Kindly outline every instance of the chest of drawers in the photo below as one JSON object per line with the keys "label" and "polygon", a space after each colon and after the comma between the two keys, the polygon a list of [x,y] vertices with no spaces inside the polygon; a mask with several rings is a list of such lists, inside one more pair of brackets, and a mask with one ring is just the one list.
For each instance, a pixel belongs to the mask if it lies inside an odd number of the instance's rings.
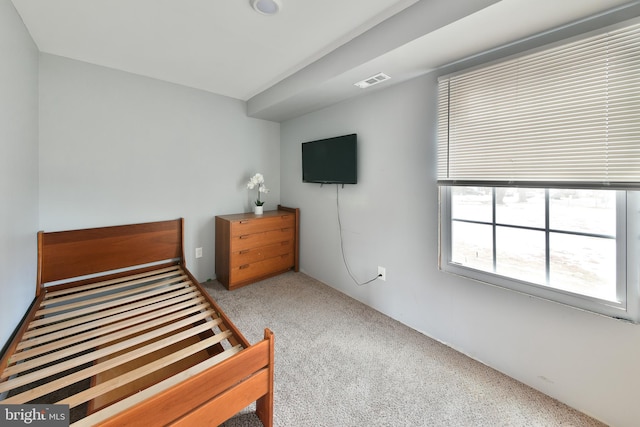
{"label": "chest of drawers", "polygon": [[215,269],[217,278],[227,289],[231,290],[284,272],[291,269],[299,272],[299,209],[279,206],[276,211],[267,211],[262,215],[247,213],[215,216]]}

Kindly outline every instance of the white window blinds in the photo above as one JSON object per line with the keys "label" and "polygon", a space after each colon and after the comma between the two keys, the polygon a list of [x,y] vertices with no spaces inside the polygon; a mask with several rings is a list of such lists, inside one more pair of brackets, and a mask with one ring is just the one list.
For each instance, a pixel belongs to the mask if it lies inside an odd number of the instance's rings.
{"label": "white window blinds", "polygon": [[438,183],[445,185],[461,184],[516,185],[574,186],[640,188],[640,23],[612,30],[603,33],[457,74],[442,77],[439,81],[438,154]]}

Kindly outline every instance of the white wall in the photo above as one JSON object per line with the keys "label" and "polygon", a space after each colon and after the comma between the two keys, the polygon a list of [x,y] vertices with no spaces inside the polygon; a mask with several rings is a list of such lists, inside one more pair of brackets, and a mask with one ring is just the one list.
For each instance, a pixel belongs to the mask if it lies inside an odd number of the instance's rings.
{"label": "white wall", "polygon": [[[214,277],[214,215],[249,211],[255,194],[249,194],[245,185],[251,175],[257,171],[264,174],[271,192],[267,197],[266,209],[274,209],[279,201],[280,124],[246,117],[245,102],[213,94],[123,72],[46,54],[40,55],[40,228],[49,231],[171,219],[185,217],[185,248],[188,266],[197,278],[203,281]],[[195,247],[203,247],[203,258],[195,259]]]}
{"label": "white wall", "polygon": [[10,0],[0,0],[0,297],[0,347],[6,342],[35,297],[36,265],[36,234],[38,230],[38,107],[38,51]]}
{"label": "white wall", "polygon": [[[188,264],[201,281],[213,276],[213,217],[218,214],[249,210],[252,196],[244,187],[246,179],[257,170],[265,174],[271,191],[266,206],[273,209],[279,201],[302,209],[301,252],[302,270],[383,312],[495,368],[614,426],[634,425],[640,416],[634,379],[640,378],[640,327],[441,273],[437,269],[437,189],[435,185],[435,77],[427,76],[283,123],[280,146],[280,125],[246,117],[244,102],[50,55],[40,55],[40,152],[38,157],[38,52],[9,0],[0,1],[0,279],[0,343],[5,341],[24,313],[35,292],[36,230],[52,230],[185,217]],[[387,280],[358,288],[349,278],[342,263],[336,218],[335,187],[301,183],[300,142],[357,131],[360,138],[360,183],[340,191],[346,255],[353,271],[361,281],[375,275],[378,264],[387,268]],[[192,250],[197,246],[204,247],[204,258],[195,261]]]}
{"label": "white wall", "polygon": [[[496,369],[611,425],[632,427],[640,418],[635,379],[640,378],[640,327],[443,273],[438,270],[438,195],[435,178],[436,77],[429,75],[282,123],[281,163],[282,203],[301,208],[301,270],[388,315]],[[339,191],[346,257],[354,273],[361,282],[376,275],[378,265],[386,267],[387,282],[377,281],[362,287],[356,286],[348,276],[342,262],[336,213],[336,187],[301,183],[300,142],[351,133],[359,135],[359,183]]]}

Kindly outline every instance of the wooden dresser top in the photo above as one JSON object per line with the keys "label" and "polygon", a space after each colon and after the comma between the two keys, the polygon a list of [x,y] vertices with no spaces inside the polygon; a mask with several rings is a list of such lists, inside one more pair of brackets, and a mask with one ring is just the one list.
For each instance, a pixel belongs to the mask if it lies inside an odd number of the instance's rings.
{"label": "wooden dresser top", "polygon": [[229,221],[234,221],[250,219],[256,219],[274,217],[281,216],[294,215],[294,213],[282,210],[274,210],[270,211],[266,211],[261,215],[257,215],[251,212],[247,213],[238,213],[236,214],[220,215],[216,217]]}

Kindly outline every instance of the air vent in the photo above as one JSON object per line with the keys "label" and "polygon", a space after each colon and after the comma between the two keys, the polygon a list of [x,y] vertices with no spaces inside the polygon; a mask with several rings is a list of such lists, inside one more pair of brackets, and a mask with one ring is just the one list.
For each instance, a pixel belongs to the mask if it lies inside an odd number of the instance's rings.
{"label": "air vent", "polygon": [[354,84],[361,88],[366,88],[384,81],[389,79],[391,78],[387,75],[383,73],[379,73],[375,75],[358,82]]}

